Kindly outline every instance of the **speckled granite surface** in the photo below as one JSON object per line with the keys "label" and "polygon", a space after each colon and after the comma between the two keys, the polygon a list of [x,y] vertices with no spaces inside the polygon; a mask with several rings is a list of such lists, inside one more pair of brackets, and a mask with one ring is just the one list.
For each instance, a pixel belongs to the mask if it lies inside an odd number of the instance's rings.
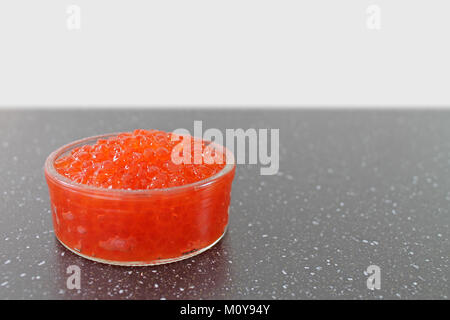
{"label": "speckled granite surface", "polygon": [[[162,299],[292,299],[429,298],[448,299],[450,295],[449,277],[450,233],[450,111],[355,111],[267,110],[187,111],[139,110],[135,111],[107,110],[81,111],[24,110],[20,111],[4,110],[0,112],[0,195],[0,298],[65,299]],[[178,128],[192,129],[194,120],[203,120],[203,128],[280,128],[280,173],[274,176],[259,176],[259,166],[239,165],[233,187],[230,222],[227,234],[217,246],[195,258],[168,265],[130,268],[104,265],[85,260],[69,252],[58,243],[53,233],[47,188],[43,175],[43,164],[47,155],[56,148],[75,139],[102,133],[144,128],[171,130]],[[371,263],[381,267],[381,290],[368,291],[364,272]],[[82,273],[81,290],[68,290],[66,268],[70,265],[79,265]]]}

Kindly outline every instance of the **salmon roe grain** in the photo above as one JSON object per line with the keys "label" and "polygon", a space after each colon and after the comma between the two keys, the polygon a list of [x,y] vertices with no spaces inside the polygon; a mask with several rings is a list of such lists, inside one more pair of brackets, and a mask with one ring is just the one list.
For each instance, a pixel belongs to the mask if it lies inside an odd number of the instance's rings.
{"label": "salmon roe grain", "polygon": [[[188,163],[176,164],[170,159],[175,147],[183,141],[183,136],[161,131],[137,129],[132,132],[125,132],[106,139],[101,139],[92,145],[86,145],[73,149],[71,153],[56,160],[54,166],[58,173],[75,182],[91,186],[110,189],[125,189],[129,190],[156,189],[180,186],[203,180],[216,174],[225,167],[225,159],[223,153],[221,163],[212,163],[205,161],[194,161],[194,149],[197,153],[197,146],[201,145],[201,156],[202,160],[212,152],[207,148],[208,142],[188,136],[191,141],[191,154]],[[220,150],[214,150],[213,154],[215,155]]]}

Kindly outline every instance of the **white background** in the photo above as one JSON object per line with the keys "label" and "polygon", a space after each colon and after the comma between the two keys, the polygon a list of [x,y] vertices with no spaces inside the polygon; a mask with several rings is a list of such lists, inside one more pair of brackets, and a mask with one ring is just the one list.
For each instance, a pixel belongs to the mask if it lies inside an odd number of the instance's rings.
{"label": "white background", "polygon": [[[1,0],[0,5],[0,106],[193,106],[357,106],[450,106],[450,1],[446,0],[295,0],[195,0],[125,1]],[[368,30],[366,9],[374,3],[381,8],[381,30]],[[73,3],[81,8],[81,30],[67,29],[67,7]]]}

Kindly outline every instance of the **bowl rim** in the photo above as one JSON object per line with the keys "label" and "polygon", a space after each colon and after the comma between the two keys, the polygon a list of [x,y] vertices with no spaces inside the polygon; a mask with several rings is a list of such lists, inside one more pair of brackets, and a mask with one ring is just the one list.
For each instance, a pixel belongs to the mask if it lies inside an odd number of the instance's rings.
{"label": "bowl rim", "polygon": [[226,163],[223,169],[217,173],[205,179],[179,186],[165,188],[145,189],[112,189],[92,186],[75,182],[57,172],[54,166],[55,160],[64,153],[69,151],[80,145],[84,145],[91,141],[94,142],[100,139],[116,136],[125,132],[113,132],[115,133],[110,133],[92,136],[87,137],[70,142],[58,148],[49,154],[45,161],[44,170],[46,177],[65,187],[79,192],[96,194],[99,196],[138,196],[161,195],[174,192],[182,192],[189,189],[197,189],[206,187],[217,181],[222,177],[231,172],[235,169],[236,165],[233,153],[227,147],[216,144],[217,145],[225,150],[226,154]]}

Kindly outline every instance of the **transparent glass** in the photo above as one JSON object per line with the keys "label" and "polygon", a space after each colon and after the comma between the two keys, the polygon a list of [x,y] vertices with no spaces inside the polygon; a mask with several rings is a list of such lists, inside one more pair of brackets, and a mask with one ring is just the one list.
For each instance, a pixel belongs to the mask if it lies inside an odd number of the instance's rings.
{"label": "transparent glass", "polygon": [[234,156],[225,147],[227,163],[219,173],[204,180],[190,184],[166,189],[138,190],[107,189],[78,184],[59,174],[54,167],[55,160],[71,152],[74,148],[89,144],[94,144],[99,139],[106,139],[119,133],[115,133],[86,138],[66,145],[51,153],[45,163],[45,175],[49,190],[54,229],[57,239],[67,248],[82,257],[104,263],[120,265],[154,265],[178,261],[198,254],[210,248],[221,239],[227,229],[231,188],[235,172]]}

